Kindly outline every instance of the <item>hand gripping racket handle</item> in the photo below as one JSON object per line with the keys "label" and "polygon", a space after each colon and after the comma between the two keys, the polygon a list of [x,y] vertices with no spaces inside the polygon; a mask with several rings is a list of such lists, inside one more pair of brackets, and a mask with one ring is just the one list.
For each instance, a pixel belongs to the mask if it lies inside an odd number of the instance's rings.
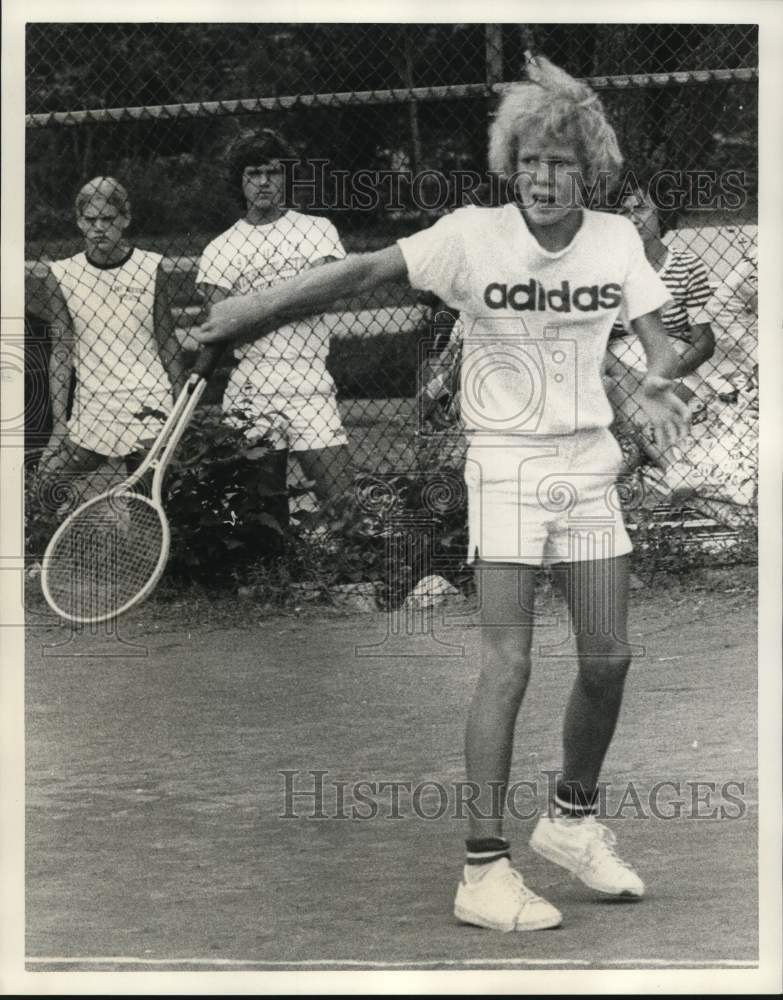
{"label": "hand gripping racket handle", "polygon": [[208,380],[211,375],[217,367],[227,347],[226,343],[210,344],[202,348],[191,372],[204,380]]}

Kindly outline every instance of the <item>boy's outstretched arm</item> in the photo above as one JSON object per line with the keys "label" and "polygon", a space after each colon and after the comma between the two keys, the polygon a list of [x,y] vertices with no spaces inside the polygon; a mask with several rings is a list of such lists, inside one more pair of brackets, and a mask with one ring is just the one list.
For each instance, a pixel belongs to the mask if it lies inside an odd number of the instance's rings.
{"label": "boy's outstretched arm", "polygon": [[202,344],[235,340],[258,335],[258,328],[263,326],[263,332],[269,332],[284,323],[322,312],[339,299],[368,291],[383,283],[407,280],[407,269],[401,251],[395,245],[372,253],[351,255],[341,260],[312,269],[278,285],[244,296],[228,298],[214,305],[207,320],[192,333]]}
{"label": "boy's outstretched arm", "polygon": [[641,386],[640,403],[651,423],[657,444],[665,448],[687,432],[689,421],[689,410],[674,392],[672,380],[676,375],[679,367],[679,356],[672,346],[658,312],[654,311],[632,320],[632,328],[641,341],[647,358],[647,373]]}

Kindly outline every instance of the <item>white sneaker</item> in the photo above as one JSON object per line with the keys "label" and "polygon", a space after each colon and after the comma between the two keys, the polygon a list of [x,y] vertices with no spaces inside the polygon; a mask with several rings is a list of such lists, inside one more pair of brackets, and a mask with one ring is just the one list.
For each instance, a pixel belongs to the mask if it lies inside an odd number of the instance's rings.
{"label": "white sneaker", "polygon": [[598,891],[613,895],[640,897],[644,895],[645,887],[643,881],[630,866],[619,858],[615,852],[616,837],[613,832],[590,816],[580,819],[543,816],[539,819],[530,841],[530,847],[544,858],[569,870],[586,885]]}
{"label": "white sneaker", "polygon": [[453,913],[462,922],[505,932],[547,929],[558,926],[563,918],[557,909],[526,886],[520,873],[513,868],[506,857],[486,866],[486,872],[473,881],[462,880],[457,891]]}

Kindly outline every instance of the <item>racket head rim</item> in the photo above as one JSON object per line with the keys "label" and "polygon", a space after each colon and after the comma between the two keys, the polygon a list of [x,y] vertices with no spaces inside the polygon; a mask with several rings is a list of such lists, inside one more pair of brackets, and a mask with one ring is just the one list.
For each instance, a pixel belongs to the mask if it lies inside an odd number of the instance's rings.
{"label": "racket head rim", "polygon": [[[109,490],[87,501],[70,514],[57,529],[48,543],[41,561],[41,589],[48,606],[60,617],[75,624],[97,624],[118,618],[136,605],[142,603],[149,595],[163,574],[169,555],[171,534],[167,517],[161,503],[138,492],[120,486]],[[59,607],[51,593],[48,583],[51,554],[72,521],[91,507],[119,495],[131,496],[153,508],[158,516],[162,531],[160,551],[155,568],[144,586],[139,592],[117,609],[97,615],[74,615]]]}

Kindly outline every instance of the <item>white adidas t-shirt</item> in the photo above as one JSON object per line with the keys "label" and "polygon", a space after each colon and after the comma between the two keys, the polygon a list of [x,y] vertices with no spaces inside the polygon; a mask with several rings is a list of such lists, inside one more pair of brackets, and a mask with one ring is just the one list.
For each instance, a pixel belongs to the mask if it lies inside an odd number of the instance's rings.
{"label": "white adidas t-shirt", "polygon": [[[214,285],[234,295],[243,295],[275,285],[292,277],[327,257],[342,258],[346,255],[336,229],[330,220],[289,211],[275,222],[265,225],[253,225],[242,219],[212,241],[202,253],[196,283]],[[256,372],[279,378],[283,374],[279,362],[286,362],[305,375],[311,374],[313,361],[318,358],[325,363],[329,347],[329,330],[317,316],[285,325],[256,342],[239,345],[235,349],[240,361],[239,371],[246,371],[249,376]]]}
{"label": "white adidas t-shirt", "polygon": [[645,257],[642,242],[629,219],[583,209],[582,225],[567,248],[554,252],[543,249],[530,232],[519,209],[511,203],[500,208],[465,207],[440,220],[429,229],[399,241],[413,287],[435,293],[449,305],[460,310],[463,329],[461,411],[468,435],[568,434],[581,429],[609,427],[614,417],[600,375],[610,331],[618,315],[627,323],[668,303],[669,293]]}
{"label": "white adidas t-shirt", "polygon": [[154,308],[157,271],[162,259],[160,254],[135,248],[125,262],[115,266],[101,267],[90,263],[83,252],[67,259],[51,262],[50,268],[62,291],[74,326],[75,342],[75,366],[77,378],[77,402],[88,397],[115,394],[142,399],[150,395],[162,398],[171,397],[170,382],[160,359],[154,332]]}

